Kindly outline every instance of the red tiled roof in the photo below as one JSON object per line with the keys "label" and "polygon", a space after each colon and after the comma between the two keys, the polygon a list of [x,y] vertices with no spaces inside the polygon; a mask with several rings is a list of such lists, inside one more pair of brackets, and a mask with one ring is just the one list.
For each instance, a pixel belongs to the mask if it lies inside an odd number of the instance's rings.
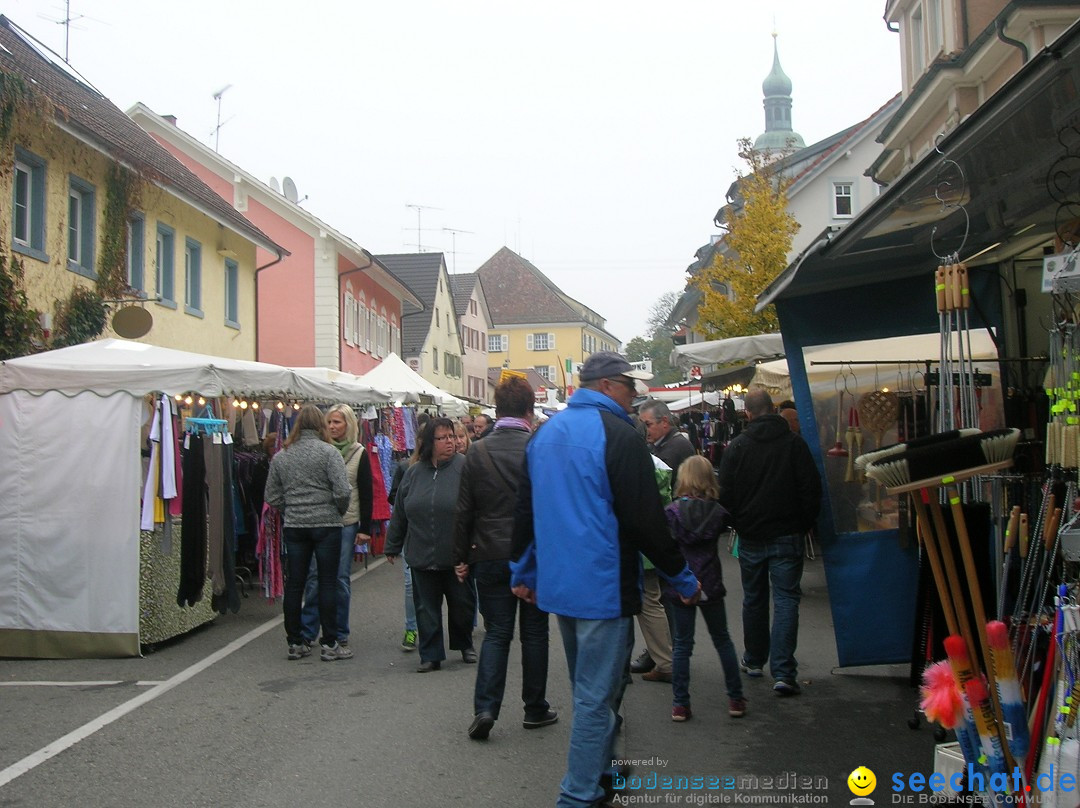
{"label": "red tiled roof", "polygon": [[508,248],[502,247],[476,271],[482,283],[492,321],[494,326],[533,323],[548,323],[581,322],[583,317],[560,298],[554,284],[535,266]]}

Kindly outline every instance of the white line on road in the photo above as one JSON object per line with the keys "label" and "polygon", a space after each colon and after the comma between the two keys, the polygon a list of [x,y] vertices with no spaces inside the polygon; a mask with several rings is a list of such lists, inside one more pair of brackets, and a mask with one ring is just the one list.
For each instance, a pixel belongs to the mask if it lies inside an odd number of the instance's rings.
{"label": "white line on road", "polygon": [[[217,662],[225,658],[267,632],[283,623],[283,615],[268,621],[170,678],[109,711],[0,771],[0,788],[138,708],[152,701],[202,672]],[[380,559],[369,566],[353,574],[350,579],[355,580],[384,563],[384,559]]]}
{"label": "white line on road", "polygon": [[32,687],[36,686],[51,687],[104,687],[130,684],[142,687],[156,686],[163,683],[161,681],[151,680],[128,681],[124,680],[110,680],[106,681],[26,681],[0,682],[0,687]]}

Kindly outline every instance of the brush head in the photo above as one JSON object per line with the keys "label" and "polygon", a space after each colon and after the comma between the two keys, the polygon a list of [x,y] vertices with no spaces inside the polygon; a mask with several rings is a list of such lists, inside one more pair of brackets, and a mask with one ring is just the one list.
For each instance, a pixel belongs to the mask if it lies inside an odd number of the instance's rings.
{"label": "brush head", "polygon": [[991,648],[996,649],[1004,649],[1008,647],[1008,633],[1006,625],[1001,621],[994,620],[987,623],[986,629],[988,641]]}
{"label": "brush head", "polygon": [[917,449],[958,438],[981,433],[979,429],[965,429],[961,430],[952,430],[910,440],[906,442],[893,444],[859,456],[854,462],[859,469],[865,470],[868,465],[884,458],[900,454],[913,449]]}
{"label": "brush head", "polygon": [[925,444],[881,459],[866,466],[866,475],[889,488],[908,489],[940,485],[948,478],[966,479],[976,474],[1011,465],[1013,452],[1020,436],[1019,429],[1002,429],[961,436]]}
{"label": "brush head", "polygon": [[959,662],[968,662],[968,656],[966,644],[962,636],[956,635],[950,635],[944,639],[944,645],[946,652],[950,658]]}

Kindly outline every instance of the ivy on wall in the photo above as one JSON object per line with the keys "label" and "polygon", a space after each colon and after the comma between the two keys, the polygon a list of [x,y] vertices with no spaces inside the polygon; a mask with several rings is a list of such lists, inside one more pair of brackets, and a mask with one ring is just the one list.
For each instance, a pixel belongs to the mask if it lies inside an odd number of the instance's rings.
{"label": "ivy on wall", "polygon": [[[142,178],[136,173],[115,162],[109,162],[105,178],[105,200],[96,281],[93,289],[78,284],[68,296],[55,301],[53,328],[49,345],[45,346],[39,322],[39,313],[30,307],[23,285],[23,269],[21,261],[8,253],[5,244],[0,251],[0,359],[23,355],[47,347],[58,348],[93,340],[102,334],[107,324],[110,302],[132,295],[127,280],[127,229],[130,216],[140,203],[143,184]],[[32,90],[20,76],[0,71],[0,154],[10,155],[17,128],[31,126],[39,130],[44,128],[50,118],[50,106],[44,98]],[[0,166],[0,173],[10,172],[10,162],[4,157]]]}

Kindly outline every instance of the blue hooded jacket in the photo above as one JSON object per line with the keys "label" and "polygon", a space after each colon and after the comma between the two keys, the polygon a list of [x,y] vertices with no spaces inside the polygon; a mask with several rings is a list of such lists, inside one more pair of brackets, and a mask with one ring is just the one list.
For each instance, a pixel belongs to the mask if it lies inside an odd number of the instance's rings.
{"label": "blue hooded jacket", "polygon": [[515,516],[511,586],[525,585],[535,592],[539,609],[559,615],[587,619],[610,619],[638,614],[641,607],[641,568],[639,553],[644,554],[679,594],[689,598],[698,590],[697,582],[671,536],[655,478],[653,462],[646,445],[620,406],[611,398],[595,390],[579,389],[571,398],[566,409],[550,419],[530,440]]}

